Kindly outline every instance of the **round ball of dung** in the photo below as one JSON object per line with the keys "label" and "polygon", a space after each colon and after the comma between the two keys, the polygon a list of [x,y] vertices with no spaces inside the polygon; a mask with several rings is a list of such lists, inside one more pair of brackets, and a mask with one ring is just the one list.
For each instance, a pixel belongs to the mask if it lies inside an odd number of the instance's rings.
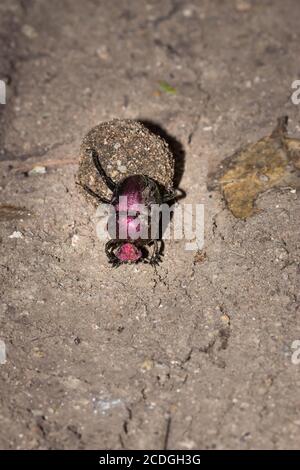
{"label": "round ball of dung", "polygon": [[82,186],[87,186],[93,191],[102,197],[110,199],[111,193],[94,165],[91,154],[91,148],[97,152],[101,165],[106,173],[114,182],[118,182],[127,176],[135,174],[143,174],[152,178],[169,190],[173,187],[174,169],[174,159],[165,140],[152,132],[140,122],[132,120],[120,120],[116,119],[111,121],[102,123],[91,129],[82,141],[80,153],[79,167],[76,179],[80,189],[86,200],[96,206],[99,202],[84,190]]}

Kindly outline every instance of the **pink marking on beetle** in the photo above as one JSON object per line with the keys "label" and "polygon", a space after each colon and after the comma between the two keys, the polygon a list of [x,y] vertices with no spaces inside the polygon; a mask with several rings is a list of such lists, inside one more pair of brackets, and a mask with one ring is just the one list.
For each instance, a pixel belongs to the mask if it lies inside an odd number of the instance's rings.
{"label": "pink marking on beetle", "polygon": [[135,262],[142,257],[142,253],[140,249],[139,249],[134,245],[130,243],[123,243],[125,244],[121,245],[119,249],[117,250],[116,255],[119,260],[123,262],[125,261],[130,262]]}

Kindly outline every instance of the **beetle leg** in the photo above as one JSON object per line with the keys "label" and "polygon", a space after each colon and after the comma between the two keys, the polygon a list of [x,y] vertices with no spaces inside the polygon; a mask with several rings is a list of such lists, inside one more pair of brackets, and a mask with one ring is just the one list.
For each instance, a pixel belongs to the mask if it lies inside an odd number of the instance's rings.
{"label": "beetle leg", "polygon": [[159,249],[158,241],[156,240],[153,241],[154,247],[153,252],[149,262],[152,266],[158,265],[161,260],[162,254],[163,243],[161,239],[161,245]]}
{"label": "beetle leg", "polygon": [[167,192],[163,195],[162,200],[163,203],[167,202],[176,198],[176,192],[174,190],[170,190],[172,191]]}
{"label": "beetle leg", "polygon": [[82,187],[88,194],[96,199],[101,203],[109,204],[112,202],[107,199],[99,195],[86,185],[82,185],[81,183],[77,182],[76,183],[76,184]]}
{"label": "beetle leg", "polygon": [[116,183],[107,175],[102,166],[100,162],[99,157],[97,153],[94,149],[89,149],[91,153],[91,156],[93,160],[95,166],[98,171],[98,172],[103,179],[108,188],[109,188],[113,193],[116,187]]}
{"label": "beetle leg", "polygon": [[121,262],[114,253],[114,250],[123,242],[119,240],[110,240],[106,243],[105,248],[105,252],[109,261],[113,266],[114,267],[118,267],[121,263]]}
{"label": "beetle leg", "polygon": [[167,202],[171,200],[184,198],[186,195],[185,191],[184,191],[180,189],[174,189],[176,190],[171,190],[165,193],[162,197],[162,203]]}

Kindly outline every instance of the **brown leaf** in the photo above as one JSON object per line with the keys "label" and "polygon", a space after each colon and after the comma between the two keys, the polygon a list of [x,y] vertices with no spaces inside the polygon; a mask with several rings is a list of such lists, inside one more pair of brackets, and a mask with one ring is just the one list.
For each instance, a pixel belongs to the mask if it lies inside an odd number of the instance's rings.
{"label": "brown leaf", "polygon": [[255,201],[258,195],[273,187],[290,186],[300,189],[300,181],[298,171],[300,168],[300,140],[293,138],[287,137],[287,126],[288,118],[285,116],[278,119],[277,125],[270,136],[265,137],[237,152],[232,156],[222,162],[222,167],[216,174],[211,177],[211,182],[209,186],[212,188],[217,184],[224,196],[228,207],[234,216],[238,218],[246,218],[258,211],[255,207]]}

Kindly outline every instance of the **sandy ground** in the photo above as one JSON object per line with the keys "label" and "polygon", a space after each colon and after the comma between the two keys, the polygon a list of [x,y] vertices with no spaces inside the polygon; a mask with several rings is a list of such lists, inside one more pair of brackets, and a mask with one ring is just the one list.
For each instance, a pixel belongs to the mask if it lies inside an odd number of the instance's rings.
{"label": "sandy ground", "polygon": [[[31,215],[0,221],[1,276],[0,340],[6,344],[7,361],[0,365],[0,447],[5,449],[166,448],[195,449],[299,448],[300,438],[300,366],[292,362],[292,343],[300,338],[299,258],[299,199],[291,187],[268,191],[256,201],[261,211],[245,221],[234,218],[225,205],[219,192],[207,190],[208,173],[236,149],[269,133],[279,115],[289,114],[291,135],[300,136],[299,109],[290,99],[292,81],[300,77],[300,6],[298,0],[228,1],[140,1],[2,0],[0,7],[0,78],[8,81],[7,105],[0,105],[1,127],[1,203],[25,207]],[[184,251],[185,241],[167,241],[163,263],[156,270],[144,264],[113,269],[107,264],[103,243],[97,239],[93,222],[94,210],[78,193],[74,182],[81,139],[92,126],[113,118],[128,118],[151,121],[165,132],[185,167],[179,186],[187,193],[184,203],[205,203],[205,260],[195,259],[195,253]],[[38,163],[47,167],[47,173],[28,176],[28,171]],[[160,80],[176,88],[174,95],[159,89]],[[18,231],[20,239],[10,237]]]}

